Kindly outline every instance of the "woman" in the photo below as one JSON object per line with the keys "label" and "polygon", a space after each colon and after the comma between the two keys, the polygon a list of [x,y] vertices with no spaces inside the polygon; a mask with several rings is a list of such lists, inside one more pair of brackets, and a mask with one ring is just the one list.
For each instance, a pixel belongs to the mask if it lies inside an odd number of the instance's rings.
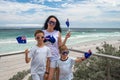
{"label": "woman", "polygon": [[52,80],[56,67],[56,63],[57,61],[60,57],[59,51],[59,47],[65,44],[67,40],[67,38],[71,37],[70,36],[70,32],[67,33],[65,38],[63,42],[62,43],[61,33],[61,29],[59,20],[57,19],[58,18],[53,15],[52,15],[48,17],[45,22],[44,25],[43,29],[45,30],[43,30],[45,34],[45,41],[44,41],[46,45],[50,48],[52,55],[52,57],[50,59],[51,62],[50,67],[48,80]]}

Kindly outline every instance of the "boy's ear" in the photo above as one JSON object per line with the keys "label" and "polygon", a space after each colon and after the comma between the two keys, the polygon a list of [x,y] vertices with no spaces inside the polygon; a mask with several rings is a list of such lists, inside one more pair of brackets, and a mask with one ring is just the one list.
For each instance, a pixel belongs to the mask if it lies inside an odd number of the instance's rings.
{"label": "boy's ear", "polygon": [[36,38],[35,36],[35,40],[38,40]]}
{"label": "boy's ear", "polygon": [[33,39],[37,40],[36,37]]}

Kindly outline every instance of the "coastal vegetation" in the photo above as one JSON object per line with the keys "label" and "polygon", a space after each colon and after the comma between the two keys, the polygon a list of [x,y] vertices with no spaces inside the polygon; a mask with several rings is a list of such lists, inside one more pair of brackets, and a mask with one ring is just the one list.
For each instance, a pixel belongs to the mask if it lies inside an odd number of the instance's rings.
{"label": "coastal vegetation", "polygon": [[14,76],[8,80],[22,80],[29,72],[30,74],[30,70],[24,70],[20,72],[16,72],[18,73],[16,75],[12,75]]}
{"label": "coastal vegetation", "polygon": [[[103,57],[93,56],[87,60],[82,62],[83,63],[77,63],[74,68],[75,72],[74,70],[74,79],[72,80],[120,80],[120,61],[118,60],[105,58]],[[106,41],[100,49],[100,47],[96,47],[98,55],[99,54],[103,54],[116,56],[120,57],[120,46],[118,49],[109,44],[107,44]]]}

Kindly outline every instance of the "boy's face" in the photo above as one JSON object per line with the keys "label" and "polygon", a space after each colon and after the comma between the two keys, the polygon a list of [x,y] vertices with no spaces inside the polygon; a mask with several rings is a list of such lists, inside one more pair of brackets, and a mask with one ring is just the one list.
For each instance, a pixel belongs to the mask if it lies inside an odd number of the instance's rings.
{"label": "boy's face", "polygon": [[67,57],[69,53],[69,50],[65,50],[61,52],[61,57]]}
{"label": "boy's face", "polygon": [[43,42],[44,40],[44,34],[42,33],[38,33],[37,35],[36,33],[35,40],[37,40],[39,42]]}

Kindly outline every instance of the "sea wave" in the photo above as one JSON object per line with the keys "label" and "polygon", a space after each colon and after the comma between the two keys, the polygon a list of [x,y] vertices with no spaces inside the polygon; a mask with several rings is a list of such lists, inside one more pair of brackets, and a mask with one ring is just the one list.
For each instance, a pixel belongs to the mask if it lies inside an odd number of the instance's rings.
{"label": "sea wave", "polygon": [[[12,53],[10,52],[14,53],[13,52],[25,50],[27,48],[29,48],[37,44],[34,42],[36,42],[33,36],[29,36],[33,34],[31,31],[26,33],[30,35],[27,36],[27,44],[23,45],[22,44],[18,44],[16,38],[15,39],[16,35],[14,34],[15,35],[11,37],[11,36],[9,33],[8,36],[6,36],[0,35],[0,54],[5,53],[10,53],[8,52]],[[80,31],[76,32],[78,31],[73,32],[72,30],[71,35],[71,37],[67,40],[67,44],[70,45],[72,45],[84,42],[92,41],[96,40],[103,39],[110,37],[120,37],[120,32],[116,31],[112,32],[96,32]],[[62,36],[62,40],[64,40],[65,36],[66,33],[64,31],[64,34]]]}
{"label": "sea wave", "polygon": [[[9,44],[14,43],[18,43],[17,40],[13,39],[3,39],[5,40],[1,39],[3,40],[0,39],[0,44],[7,44],[8,43]],[[34,42],[36,40],[32,39],[27,39],[27,42]]]}

